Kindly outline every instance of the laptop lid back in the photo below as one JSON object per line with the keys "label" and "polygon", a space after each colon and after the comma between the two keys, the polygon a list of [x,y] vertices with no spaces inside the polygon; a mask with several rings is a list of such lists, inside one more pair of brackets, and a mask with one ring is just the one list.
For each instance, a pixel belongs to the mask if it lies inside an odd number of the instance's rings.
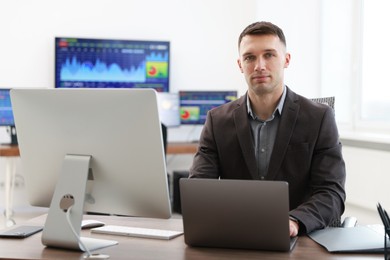
{"label": "laptop lid back", "polygon": [[233,180],[199,179],[180,179],[180,188],[185,244],[192,246],[251,249],[281,251],[290,251],[289,225],[289,205],[288,182],[276,181]]}

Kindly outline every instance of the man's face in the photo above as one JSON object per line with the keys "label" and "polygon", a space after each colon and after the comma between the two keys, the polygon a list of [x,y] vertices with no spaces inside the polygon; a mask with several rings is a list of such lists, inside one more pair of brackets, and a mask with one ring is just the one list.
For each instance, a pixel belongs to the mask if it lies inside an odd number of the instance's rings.
{"label": "man's face", "polygon": [[288,67],[290,59],[290,54],[286,53],[285,47],[278,37],[274,35],[248,35],[243,37],[239,47],[239,55],[238,64],[242,73],[243,73],[247,82],[249,91],[253,91],[257,95],[267,94],[279,89],[279,91],[283,88],[284,74],[284,68]]}

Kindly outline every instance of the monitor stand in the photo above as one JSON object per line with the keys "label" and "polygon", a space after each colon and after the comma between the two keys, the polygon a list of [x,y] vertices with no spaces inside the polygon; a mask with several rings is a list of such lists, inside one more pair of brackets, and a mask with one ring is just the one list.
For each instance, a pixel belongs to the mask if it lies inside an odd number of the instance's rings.
{"label": "monitor stand", "polygon": [[117,241],[80,237],[81,225],[84,212],[84,204],[91,156],[87,155],[66,155],[64,159],[61,172],[54,192],[42,235],[42,243],[47,246],[83,251],[87,252],[101,248],[118,244]]}

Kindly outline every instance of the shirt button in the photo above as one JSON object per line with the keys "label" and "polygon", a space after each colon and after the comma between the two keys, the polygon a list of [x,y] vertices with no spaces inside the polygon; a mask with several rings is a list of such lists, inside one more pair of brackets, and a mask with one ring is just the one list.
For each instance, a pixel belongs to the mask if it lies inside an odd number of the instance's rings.
{"label": "shirt button", "polygon": [[260,179],[263,180],[264,180],[264,176],[261,176]]}
{"label": "shirt button", "polygon": [[265,149],[263,148],[262,147],[261,152],[265,152]]}

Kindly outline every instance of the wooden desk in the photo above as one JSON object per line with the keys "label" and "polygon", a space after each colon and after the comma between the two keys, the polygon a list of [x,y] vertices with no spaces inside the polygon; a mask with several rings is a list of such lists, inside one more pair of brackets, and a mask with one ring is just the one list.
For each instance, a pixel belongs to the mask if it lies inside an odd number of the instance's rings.
{"label": "wooden desk", "polygon": [[0,156],[7,157],[17,157],[21,154],[19,154],[19,149],[17,145],[0,145]]}
{"label": "wooden desk", "polygon": [[[136,238],[96,234],[90,234],[90,231],[82,231],[82,236],[89,236],[100,238],[115,240],[120,244],[95,251],[92,253],[100,253],[110,255],[110,259],[126,259],[147,260],[145,259],[157,260],[162,259],[167,260],[184,259],[188,260],[245,259],[260,259],[264,260],[273,259],[292,259],[341,260],[364,259],[383,259],[383,254],[333,254],[329,253],[323,248],[307,237],[300,237],[293,252],[276,252],[266,251],[244,250],[188,247],[184,242],[184,235],[167,241],[163,240]],[[0,239],[0,258],[15,259],[83,259],[83,252],[69,251],[60,249],[48,248],[41,244],[41,232],[25,239]],[[166,220],[138,218],[95,216],[85,216],[85,219],[97,219],[103,221],[107,224],[131,226],[136,227],[168,229],[182,231],[182,220],[173,218]],[[41,216],[23,224],[43,225],[45,216]]]}
{"label": "wooden desk", "polygon": [[[167,153],[170,154],[187,154],[196,153],[198,147],[198,143],[185,143],[178,142],[176,143],[168,143],[167,149]],[[16,145],[0,145],[0,156],[7,157],[17,157],[20,155],[19,151],[19,147]]]}
{"label": "wooden desk", "polygon": [[[172,143],[168,143],[167,149],[167,153],[174,154],[195,153],[196,153],[198,147],[198,143],[190,143],[178,142],[174,142]],[[14,156],[16,157],[20,155],[19,151],[19,147],[16,145],[0,145],[0,156],[4,156],[5,157],[10,156]]]}
{"label": "wooden desk", "polygon": [[167,154],[195,154],[197,151],[198,147],[198,143],[168,143],[167,148]]}

